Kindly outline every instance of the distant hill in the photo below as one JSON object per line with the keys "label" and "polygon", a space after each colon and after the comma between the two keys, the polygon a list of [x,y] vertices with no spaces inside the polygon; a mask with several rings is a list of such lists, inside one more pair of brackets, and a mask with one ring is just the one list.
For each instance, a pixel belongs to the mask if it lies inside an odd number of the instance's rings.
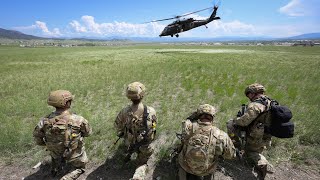
{"label": "distant hill", "polygon": [[127,42],[131,41],[130,39],[126,38],[116,38],[112,37],[104,38],[96,38],[92,37],[90,38],[83,37],[79,38],[72,38],[68,40],[86,41],[91,41],[96,42],[94,41],[98,42],[96,41],[100,42],[99,41],[103,42],[106,41],[121,42]]}
{"label": "distant hill", "polygon": [[250,37],[230,36],[226,36],[210,38],[211,37],[206,38],[190,37],[181,37],[177,38],[175,37],[171,37],[167,36],[169,37],[160,37],[162,38],[156,37],[131,37],[130,40],[140,42],[177,42],[175,43],[184,42],[229,42],[255,41],[268,41],[273,40],[276,38],[264,37]]}
{"label": "distant hill", "polygon": [[280,38],[282,39],[297,40],[309,40],[320,39],[320,33],[306,33],[308,34],[303,34],[296,36],[284,38]]}
{"label": "distant hill", "polygon": [[284,41],[305,40],[320,40],[320,33],[309,33],[307,34],[303,34],[296,36],[289,37],[277,38],[265,36],[247,36],[249,37],[241,36],[224,36],[211,38],[209,37],[205,38],[201,38],[193,37],[194,38],[186,37],[181,37],[177,38],[173,37],[160,37],[162,38],[156,37],[144,37],[146,38],[140,37],[134,37],[129,39],[136,41],[149,42],[231,42],[260,41]]}
{"label": "distant hill", "polygon": [[[184,38],[182,37],[178,38],[172,37],[161,37],[163,38],[155,37],[112,37],[114,36],[106,37],[90,37],[66,38],[71,40],[88,41],[111,41],[128,42],[132,41],[141,42],[224,42],[231,41],[229,42],[236,41],[267,41],[300,40],[320,40],[320,32],[318,33],[313,33],[303,34],[296,36],[280,38],[264,37],[262,36],[256,37],[226,36],[211,38],[209,37],[205,38],[201,38],[193,37],[195,38],[188,37]],[[8,30],[0,28],[0,38],[15,39],[22,39],[26,40],[37,39],[47,39],[47,38],[39,37],[22,33],[18,31],[12,30]],[[50,39],[61,40],[65,38],[48,38]]]}
{"label": "distant hill", "polygon": [[10,30],[8,30],[0,28],[0,38],[15,39],[22,39],[26,40],[37,39],[46,39],[44,38],[43,38],[35,36],[25,34],[18,31]]}

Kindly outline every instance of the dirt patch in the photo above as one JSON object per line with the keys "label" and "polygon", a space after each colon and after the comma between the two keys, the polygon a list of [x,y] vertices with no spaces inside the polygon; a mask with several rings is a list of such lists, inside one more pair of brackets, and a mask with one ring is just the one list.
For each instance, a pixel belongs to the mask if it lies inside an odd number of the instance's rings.
{"label": "dirt patch", "polygon": [[[133,175],[135,168],[134,164],[121,165],[117,164],[118,159],[108,159],[105,163],[101,164],[89,163],[86,172],[78,178],[81,180],[106,180],[110,179],[115,180],[128,180]],[[50,180],[59,179],[60,176],[53,178],[50,173],[50,167],[49,162],[45,163],[38,168],[34,170],[30,167],[28,168],[24,166],[12,164],[10,165],[0,165],[0,180],[38,180],[43,179]],[[266,179],[271,180],[276,179],[281,180],[285,179],[304,180],[315,180],[320,179],[320,171],[319,167],[305,167],[295,166],[290,163],[281,163],[276,166],[274,174],[268,174]],[[254,180],[256,175],[251,167],[238,161],[220,161],[217,171],[215,175],[215,180],[219,179],[228,180],[234,179],[235,180]],[[173,180],[177,177],[175,175],[177,169],[175,163],[171,163],[166,160],[161,160],[154,166],[153,176],[149,174],[149,179],[164,180]]]}
{"label": "dirt patch", "polygon": [[[126,164],[123,163],[122,155],[118,154],[123,152],[117,150],[111,157],[106,158],[105,162],[99,164],[92,162],[88,163],[86,172],[79,177],[80,180],[127,180],[131,178],[134,173],[136,166],[133,160]],[[23,164],[24,160],[22,158],[21,161],[15,161],[13,164],[7,165],[0,163],[0,180],[38,180],[42,179],[51,180],[58,179],[62,177],[64,173],[59,174],[57,177],[52,177],[50,171],[50,160],[46,159],[39,168],[33,169]],[[162,146],[166,146],[168,139],[165,134],[160,134],[160,137],[154,142],[155,152],[153,156],[151,156],[148,162],[149,170],[146,180],[176,180],[177,169],[178,169],[174,159],[170,161],[169,159],[165,158],[159,160],[158,158]],[[274,174],[268,174],[266,180],[272,180],[276,179],[281,180],[287,179],[302,180],[313,180],[320,179],[320,169],[317,162],[316,164],[311,166],[298,166],[288,162],[283,162],[276,165]],[[226,160],[220,160],[215,176],[215,180],[221,179],[226,180],[252,180],[256,179],[256,173],[254,172],[252,167],[245,163],[237,160],[232,161]],[[68,166],[65,170],[65,173],[68,169]]]}

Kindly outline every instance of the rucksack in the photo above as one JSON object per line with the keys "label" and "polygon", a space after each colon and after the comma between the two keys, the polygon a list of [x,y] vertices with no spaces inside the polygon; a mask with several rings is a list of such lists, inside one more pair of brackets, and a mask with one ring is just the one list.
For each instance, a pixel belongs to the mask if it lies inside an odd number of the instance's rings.
{"label": "rucksack", "polygon": [[[290,109],[286,106],[281,105],[275,100],[270,99],[265,97],[266,98],[261,98],[260,103],[264,104],[267,108],[267,113],[270,113],[271,117],[271,124],[269,127],[265,127],[265,133],[271,134],[273,136],[280,138],[292,138],[294,134],[294,123],[290,121],[292,117],[292,113]],[[267,100],[271,101],[270,103],[270,107],[268,108],[267,104]]]}
{"label": "rucksack", "polygon": [[71,155],[71,151],[77,148],[80,135],[73,130],[74,126],[73,128],[70,118],[70,115],[60,115],[52,118],[48,118],[44,121],[45,133],[45,137],[48,150],[55,149],[59,149],[60,153],[63,153],[63,156],[67,158]]}
{"label": "rucksack", "polygon": [[218,148],[223,146],[217,146],[217,138],[215,134],[213,133],[216,133],[213,126],[208,126],[204,128],[199,128],[199,125],[196,123],[192,123],[193,125],[192,129],[193,129],[191,134],[190,136],[186,141],[184,145],[183,157],[184,161],[186,164],[194,174],[202,174],[206,172],[215,163],[217,159],[217,154],[221,154],[224,150]]}

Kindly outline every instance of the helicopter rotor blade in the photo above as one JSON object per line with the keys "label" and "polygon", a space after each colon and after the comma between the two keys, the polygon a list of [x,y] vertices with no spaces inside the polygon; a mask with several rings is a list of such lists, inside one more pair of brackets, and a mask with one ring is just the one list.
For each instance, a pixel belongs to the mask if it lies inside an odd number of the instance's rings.
{"label": "helicopter rotor blade", "polygon": [[182,17],[186,16],[199,12],[204,11],[210,9],[212,9],[212,7],[208,7],[208,8],[203,9],[192,12],[186,14],[175,16],[171,18],[167,18],[158,20],[148,21],[150,22],[144,22],[147,23],[156,22],[169,20],[174,19],[178,19]]}
{"label": "helicopter rotor blade", "polygon": [[178,17],[179,16],[175,16],[175,17],[163,19],[150,21],[148,22],[144,22],[147,23],[156,22],[169,20],[173,19],[177,19]]}
{"label": "helicopter rotor blade", "polygon": [[185,14],[184,14],[178,17],[182,17],[186,16],[199,12],[204,11],[210,9],[212,9],[212,7],[210,7],[196,11]]}

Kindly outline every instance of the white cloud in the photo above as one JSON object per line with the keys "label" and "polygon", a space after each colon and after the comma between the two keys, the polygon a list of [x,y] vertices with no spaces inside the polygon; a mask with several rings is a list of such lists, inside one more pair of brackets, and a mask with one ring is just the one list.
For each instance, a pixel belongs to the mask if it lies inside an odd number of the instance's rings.
{"label": "white cloud", "polygon": [[[102,23],[97,23],[94,17],[86,15],[82,16],[80,21],[74,20],[68,24],[70,29],[71,29],[71,33],[67,36],[84,36],[103,37],[114,36],[137,37],[157,37],[168,23],[172,22],[165,23],[167,24],[157,22],[150,23],[144,24],[136,24],[124,22]],[[241,36],[260,35],[252,24],[249,24],[236,20],[229,22],[224,22],[219,20],[211,22],[207,25],[208,29],[203,30],[204,26],[190,30],[181,34],[182,37],[207,37],[230,36]],[[209,17],[204,17],[194,14],[185,18],[191,17],[198,20],[203,20]]]}
{"label": "white cloud", "polygon": [[80,33],[87,32],[86,28],[80,25],[81,24],[77,21],[74,20],[68,24],[76,31],[74,32]]}
{"label": "white cloud", "polygon": [[297,24],[293,24],[275,25],[262,25],[257,27],[256,30],[262,34],[273,37],[279,37],[277,38],[286,37],[294,36],[307,33],[315,32],[319,32],[319,26],[316,24],[306,24],[302,26],[301,26],[299,22]]}
{"label": "white cloud", "polygon": [[273,37],[287,37],[296,35],[304,33],[297,30],[297,28],[293,25],[271,25],[269,26],[259,26],[257,29],[257,31],[261,32],[262,34],[267,35]]}
{"label": "white cloud", "polygon": [[[70,23],[69,24],[73,32],[79,33],[83,36],[95,36],[99,37],[116,36],[122,36],[135,37],[133,36],[142,37],[157,37],[161,32],[166,25],[170,23],[165,24],[161,24],[157,22],[150,23],[144,24],[135,24],[124,22],[102,23],[97,23],[94,17],[86,15],[81,17],[81,23],[75,20]],[[207,25],[209,29],[205,30],[198,28],[188,31],[181,34],[184,37],[205,37],[230,36],[234,36],[239,35],[243,36],[256,35],[258,34],[255,29],[253,25],[244,23],[237,20],[230,22],[225,22],[218,20],[220,21],[214,21]],[[194,14],[185,18],[191,17],[195,19],[200,20],[208,18]]]}
{"label": "white cloud", "polygon": [[236,20],[229,22],[225,22],[221,20],[217,20],[212,22],[206,25],[209,28],[205,28],[205,26],[199,27],[183,33],[182,32],[181,37],[211,37],[230,36],[250,36],[261,35],[261,34],[257,32],[255,27],[251,24],[249,24]]}
{"label": "white cloud", "polygon": [[154,36],[159,34],[164,27],[165,26],[158,23],[140,24],[135,24],[124,22],[118,22],[116,21],[112,23],[99,23],[95,22],[94,16],[90,16],[86,15],[81,17],[81,23],[75,20],[70,23],[69,22],[70,27],[74,32],[78,33],[82,33],[82,35],[95,36],[132,36],[130,37],[137,36]]}
{"label": "white cloud", "polygon": [[95,24],[94,17],[90,16],[89,16],[85,15],[87,16],[82,16],[82,18],[81,18],[85,25],[89,32],[90,30],[91,32],[101,34],[100,27],[100,25],[96,23]]}
{"label": "white cloud", "polygon": [[291,16],[319,16],[320,14],[319,10],[320,2],[319,0],[291,0],[288,4],[280,8],[279,11],[284,14]]}
{"label": "white cloud", "polygon": [[244,23],[237,20],[236,20],[229,22],[217,21],[209,26],[213,28],[213,31],[222,31],[218,34],[231,36],[238,35],[246,36],[251,35],[256,35],[257,33],[254,26],[253,25]]}
{"label": "white cloud", "polygon": [[30,33],[36,35],[51,37],[58,37],[62,36],[62,34],[58,28],[54,28],[51,32],[48,28],[45,22],[37,21],[36,20],[35,24],[34,24],[30,26],[19,27],[13,28],[22,31],[26,33]]}
{"label": "white cloud", "polygon": [[35,26],[41,30],[43,30],[41,31],[47,34],[50,34],[50,32],[47,27],[45,22],[37,21],[36,20],[36,25]]}

